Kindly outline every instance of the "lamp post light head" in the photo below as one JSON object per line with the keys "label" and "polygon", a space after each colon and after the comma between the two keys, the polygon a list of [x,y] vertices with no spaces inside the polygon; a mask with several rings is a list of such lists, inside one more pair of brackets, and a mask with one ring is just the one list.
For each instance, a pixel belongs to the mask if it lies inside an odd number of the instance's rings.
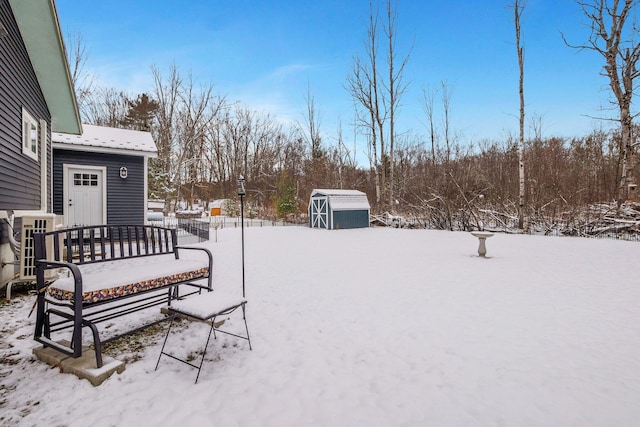
{"label": "lamp post light head", "polygon": [[239,196],[243,196],[246,195],[245,182],[244,178],[241,174],[240,176],[237,183],[238,187],[237,189],[237,193]]}

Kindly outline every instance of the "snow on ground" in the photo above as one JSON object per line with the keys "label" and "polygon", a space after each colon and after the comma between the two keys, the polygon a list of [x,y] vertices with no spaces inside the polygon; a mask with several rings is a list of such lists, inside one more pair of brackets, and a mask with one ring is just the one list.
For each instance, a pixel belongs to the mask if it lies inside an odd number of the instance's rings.
{"label": "snow on ground", "polygon": [[[0,306],[0,424],[27,426],[145,426],[149,425],[224,426],[635,426],[640,424],[640,290],[636,263],[640,256],[640,244],[626,242],[497,234],[487,241],[489,260],[476,257],[477,239],[467,233],[389,229],[324,231],[298,227],[246,228],[246,260],[247,312],[253,348],[250,352],[245,341],[223,335],[212,341],[199,382],[194,385],[196,370],[165,357],[154,371],[167,324],[157,328],[126,351],[127,369],[96,388],[33,359],[33,317],[27,318],[34,297],[20,297]],[[214,250],[216,287],[241,292],[240,229],[218,230],[217,241],[202,244]],[[205,325],[183,322],[168,349],[195,353],[207,337]],[[116,320],[111,328],[140,321],[140,314]],[[225,325],[235,329],[243,326],[239,315]],[[143,316],[159,316],[156,309]]]}

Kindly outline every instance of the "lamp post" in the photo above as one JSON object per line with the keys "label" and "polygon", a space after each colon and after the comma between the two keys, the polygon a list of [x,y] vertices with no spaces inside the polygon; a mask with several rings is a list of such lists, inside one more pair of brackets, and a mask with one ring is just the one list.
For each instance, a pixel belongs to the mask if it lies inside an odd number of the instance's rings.
{"label": "lamp post", "polygon": [[241,174],[237,183],[238,184],[237,193],[240,198],[241,218],[241,228],[242,250],[242,279],[243,299],[245,296],[245,281],[244,244],[244,196],[246,195],[245,182],[244,178]]}

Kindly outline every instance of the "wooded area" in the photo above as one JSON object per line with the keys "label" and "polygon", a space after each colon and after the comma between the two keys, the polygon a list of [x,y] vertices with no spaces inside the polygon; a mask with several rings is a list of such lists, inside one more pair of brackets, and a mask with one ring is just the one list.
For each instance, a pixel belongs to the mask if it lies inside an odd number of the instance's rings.
{"label": "wooded area", "polygon": [[[397,128],[396,118],[400,111],[400,98],[410,87],[403,79],[403,68],[410,59],[410,52],[397,53],[394,41],[398,30],[395,9],[398,3],[387,0],[380,15],[377,3],[371,0],[362,56],[354,55],[352,71],[344,84],[354,101],[356,120],[348,126],[354,137],[347,139],[341,127],[331,136],[321,129],[319,109],[309,88],[302,123],[284,124],[270,114],[219,96],[213,85],[194,81],[190,75],[185,76],[175,63],[164,73],[152,66],[154,86],[148,93],[132,95],[111,88],[99,88],[81,71],[88,58],[80,43],[75,43],[70,61],[83,117],[86,123],[151,131],[158,148],[158,158],[150,161],[149,198],[170,201],[183,200],[188,203],[234,197],[237,178],[242,174],[247,181],[249,214],[264,217],[304,215],[312,188],[354,188],[368,193],[373,213],[400,214],[426,226],[445,229],[470,229],[501,223],[520,228],[563,221],[590,221],[591,215],[606,216],[601,209],[592,210],[594,204],[617,202],[615,209],[619,214],[623,201],[637,198],[632,180],[637,129],[629,117],[631,95],[625,95],[619,127],[595,129],[585,135],[571,137],[543,135],[543,120],[535,115],[527,121],[530,137],[524,139],[523,63],[519,17],[526,3],[514,2],[521,98],[520,135],[476,142],[463,141],[454,134],[448,115],[454,101],[450,84],[442,79],[438,90],[422,89],[427,136],[411,130]],[[579,3],[596,29],[606,27],[608,18],[621,35],[624,20],[637,2],[624,1],[624,15],[617,14],[618,0],[608,9],[606,0],[595,0],[593,4]],[[635,65],[639,45],[618,47],[614,54],[625,64]],[[358,163],[353,148],[357,137],[367,139],[369,166]],[[631,85],[637,73],[625,76],[625,87]],[[443,122],[435,122],[436,111],[442,112]],[[589,43],[597,46],[597,32]],[[609,70],[612,62],[608,58],[604,69]]]}

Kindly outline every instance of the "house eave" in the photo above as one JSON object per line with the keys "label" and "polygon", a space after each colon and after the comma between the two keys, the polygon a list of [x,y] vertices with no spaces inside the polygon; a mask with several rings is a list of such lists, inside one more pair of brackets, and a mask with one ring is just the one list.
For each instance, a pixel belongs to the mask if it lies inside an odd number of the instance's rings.
{"label": "house eave", "polygon": [[54,0],[8,0],[19,29],[44,97],[52,117],[51,127],[53,131],[74,134],[82,133],[81,120],[67,61],[66,52]]}
{"label": "house eave", "polygon": [[91,146],[85,145],[78,145],[54,142],[52,144],[53,149],[98,153],[109,154],[125,155],[130,156],[136,156],[152,158],[158,158],[157,153],[153,152],[132,150],[128,150],[112,148],[98,147]]}

